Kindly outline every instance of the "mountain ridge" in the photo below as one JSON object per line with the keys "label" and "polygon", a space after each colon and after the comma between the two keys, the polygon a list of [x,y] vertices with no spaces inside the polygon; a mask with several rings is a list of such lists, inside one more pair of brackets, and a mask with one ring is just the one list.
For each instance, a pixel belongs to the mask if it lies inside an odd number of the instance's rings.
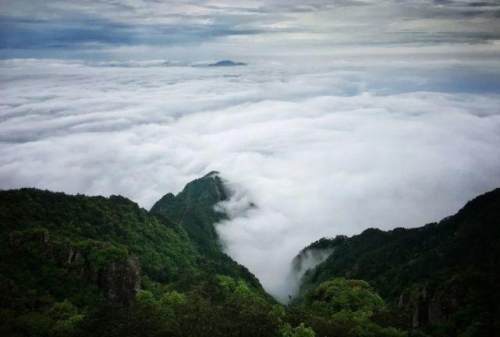
{"label": "mountain ridge", "polygon": [[499,270],[498,262],[500,235],[500,189],[493,190],[470,201],[456,214],[439,222],[412,229],[397,228],[387,231],[371,228],[351,237],[323,238],[302,249],[292,264],[303,277],[299,297],[286,306],[279,304],[266,292],[253,274],[224,253],[213,225],[228,217],[214,206],[232,197],[218,171],[210,173],[189,183],[177,195],[167,193],[148,211],[125,197],[113,195],[109,197],[76,195],[27,188],[0,192],[0,334],[7,336],[59,337],[110,336],[200,337],[204,336],[293,337],[335,336],[339,337],[492,336],[498,334]]}
{"label": "mountain ridge", "polygon": [[229,198],[229,193],[225,187],[224,184],[217,171],[212,171],[207,174],[186,184],[183,190],[176,195],[168,193],[158,200],[150,209],[150,213],[155,215],[162,216],[184,227],[188,234],[198,245],[202,250],[220,250],[220,245],[218,235],[213,224],[228,218],[225,214],[216,210],[215,205]]}
{"label": "mountain ridge", "polygon": [[473,328],[461,325],[461,310],[469,310],[469,321],[478,322],[481,315],[490,317],[477,328],[490,333],[499,332],[499,326],[491,322],[500,322],[500,288],[499,262],[494,257],[500,255],[500,189],[498,188],[481,195],[470,201],[454,215],[449,216],[438,222],[411,229],[398,228],[388,231],[370,228],[353,237],[339,236],[332,239],[323,238],[304,248],[294,260],[294,266],[299,265],[303,255],[310,250],[323,250],[328,249],[332,251],[328,258],[306,272],[302,280],[299,297],[303,297],[309,290],[334,277],[342,277],[366,280],[386,299],[406,316],[401,318],[414,328],[430,328],[435,325],[446,326],[446,334]]}

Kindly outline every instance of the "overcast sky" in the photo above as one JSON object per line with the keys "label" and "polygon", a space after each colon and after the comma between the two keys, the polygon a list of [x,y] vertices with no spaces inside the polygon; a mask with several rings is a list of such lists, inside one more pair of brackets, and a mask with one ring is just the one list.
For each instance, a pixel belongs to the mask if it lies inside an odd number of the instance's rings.
{"label": "overcast sky", "polygon": [[[291,258],[302,248],[319,237],[358,233],[369,227],[391,228],[419,226],[456,212],[467,200],[500,185],[500,1],[426,1],[323,1],[319,0],[215,1],[126,1],[0,0],[0,188],[36,187],[73,193],[126,195],[147,209],[166,192],[177,192],[188,182],[212,170],[218,170],[234,193],[234,198],[223,206],[232,215],[231,221],[217,225],[228,253],[255,273],[270,292],[284,299],[294,286],[285,282]],[[210,63],[226,59],[248,63],[237,67],[206,67]],[[250,201],[258,208],[246,208]]]}

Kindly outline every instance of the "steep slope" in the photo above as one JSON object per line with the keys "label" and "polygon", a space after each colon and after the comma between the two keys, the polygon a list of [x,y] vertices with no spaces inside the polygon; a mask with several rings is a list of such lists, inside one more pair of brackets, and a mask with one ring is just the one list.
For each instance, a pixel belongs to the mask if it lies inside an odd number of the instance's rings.
{"label": "steep slope", "polygon": [[[49,273],[45,276],[61,280],[60,275],[83,275],[82,279],[98,279],[105,276],[93,276],[101,268],[107,269],[110,262],[125,260],[135,255],[144,273],[154,280],[165,282],[174,281],[181,273],[188,273],[196,267],[196,253],[183,230],[172,223],[158,220],[129,200],[118,196],[108,198],[98,197],[74,196],[32,189],[23,189],[0,192],[1,253],[3,257],[1,267],[2,275],[8,275],[15,284],[23,284],[23,279],[37,279],[40,275],[37,269],[21,270],[18,266],[18,261],[26,261],[29,256],[35,260],[42,259],[39,265],[52,264],[57,267],[53,274]],[[28,277],[17,277],[17,272],[25,272],[29,270],[34,272]],[[73,270],[78,264],[85,270]],[[59,283],[47,282],[47,285]]]}
{"label": "steep slope", "polygon": [[220,251],[220,246],[214,224],[219,221],[226,218],[226,214],[215,211],[214,206],[221,201],[227,200],[228,194],[224,187],[223,183],[217,172],[210,172],[210,173],[187,184],[183,190],[176,196],[170,193],[167,194],[152,206],[150,213],[167,219],[177,224],[185,229],[191,239],[203,250]]}
{"label": "steep slope", "polygon": [[121,196],[101,197],[75,196],[34,189],[0,191],[0,319],[7,326],[0,325],[0,335],[12,335],[15,330],[21,335],[29,335],[33,332],[55,324],[49,323],[52,313],[63,309],[72,313],[64,316],[68,320],[78,322],[86,315],[94,317],[92,313],[109,304],[125,307],[134,302],[138,293],[145,290],[152,291],[159,296],[169,289],[186,292],[195,290],[211,296],[218,293],[222,283],[243,282],[242,286],[269,303],[273,303],[253,274],[220,251],[213,223],[225,215],[213,211],[213,205],[224,196],[222,182],[212,175],[208,175],[188,185],[178,197],[175,205],[168,204],[168,217],[142,209],[135,203]]}
{"label": "steep slope", "polygon": [[334,277],[341,277],[366,280],[386,299],[403,314],[403,321],[414,328],[423,327],[431,331],[439,330],[445,335],[453,336],[462,333],[477,336],[489,336],[500,335],[500,308],[500,263],[498,258],[500,254],[500,189],[496,189],[471,201],[455,215],[447,218],[438,223],[432,223],[420,228],[408,229],[398,228],[388,232],[370,228],[359,235],[351,237],[340,236],[334,239],[321,239],[303,250],[294,263],[297,268],[307,251],[328,249],[332,252],[330,256],[316,267],[306,272],[302,280],[301,295]]}
{"label": "steep slope", "polygon": [[223,337],[227,336],[270,337],[324,336],[405,337],[407,328],[413,329],[411,336],[422,336],[417,328],[433,336],[497,336],[499,318],[500,189],[474,199],[455,215],[440,222],[413,229],[397,229],[387,232],[371,229],[351,238],[345,236],[319,240],[303,250],[294,261],[295,270],[302,276],[301,298],[287,308],[279,305],[267,295],[256,278],[244,267],[235,262],[221,250],[214,224],[227,216],[213,206],[229,197],[220,176],[213,172],[188,184],[177,196],[166,194],[149,212],[121,196],[101,197],[74,196],[35,189],[0,191],[0,336],[50,337],[119,336]]}
{"label": "steep slope", "polygon": [[166,194],[151,207],[150,213],[160,219],[174,224],[185,231],[196,249],[204,259],[203,265],[208,269],[218,273],[222,273],[243,279],[254,287],[262,290],[260,283],[246,268],[238,264],[223,252],[214,224],[227,218],[226,214],[216,210],[216,204],[229,198],[229,194],[218,172],[213,171],[187,184],[183,190],[175,196],[171,193]]}

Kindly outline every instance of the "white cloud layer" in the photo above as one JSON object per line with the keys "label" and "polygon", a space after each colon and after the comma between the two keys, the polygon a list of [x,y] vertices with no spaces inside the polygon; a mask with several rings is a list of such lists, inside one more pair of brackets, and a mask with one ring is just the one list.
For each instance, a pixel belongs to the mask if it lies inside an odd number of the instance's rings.
{"label": "white cloud layer", "polygon": [[[301,248],[320,237],[356,233],[370,226],[385,228],[421,225],[453,213],[471,197],[500,185],[500,95],[494,93],[498,86],[500,64],[491,55],[498,55],[498,45],[482,45],[449,55],[454,46],[414,50],[371,48],[362,56],[353,51],[324,57],[260,59],[245,67],[212,68],[167,64],[162,61],[118,63],[75,62],[52,60],[3,60],[0,64],[0,188],[31,186],[75,193],[98,194],[123,194],[148,208],[165,193],[179,191],[185,183],[212,170],[218,170],[236,192],[236,198],[225,206],[232,212],[232,220],[217,227],[229,254],[256,274],[269,292],[284,299],[292,288],[286,282],[291,260]],[[252,201],[256,208],[245,208]],[[379,60],[377,55],[390,53]]]}

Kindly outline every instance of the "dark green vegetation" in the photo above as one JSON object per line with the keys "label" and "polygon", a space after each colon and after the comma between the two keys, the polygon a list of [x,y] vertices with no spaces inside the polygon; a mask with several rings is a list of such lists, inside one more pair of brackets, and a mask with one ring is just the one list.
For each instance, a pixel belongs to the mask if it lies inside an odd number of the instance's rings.
{"label": "dark green vegetation", "polygon": [[245,268],[223,253],[213,223],[226,219],[226,215],[215,210],[214,206],[229,197],[221,179],[214,172],[190,183],[176,196],[167,193],[149,212],[121,196],[101,197],[74,196],[33,189],[0,191],[0,336],[186,336],[253,336],[286,337],[407,336],[412,322],[405,315],[417,305],[419,327],[435,326],[430,316],[422,314],[438,299],[454,305],[435,336],[494,336],[497,328],[494,324],[498,298],[497,255],[498,229],[494,220],[498,219],[499,191],[476,199],[454,217],[419,229],[386,232],[371,230],[352,238],[322,239],[304,250],[335,249],[330,258],[306,274],[300,298],[286,307],[274,301],[262,288],[258,280]]}
{"label": "dark green vegetation", "polygon": [[196,245],[205,252],[214,253],[220,253],[220,247],[215,229],[213,224],[227,218],[225,214],[214,210],[214,207],[217,203],[228,199],[228,194],[225,190],[221,178],[217,176],[217,172],[211,172],[204,177],[187,184],[183,191],[176,196],[170,193],[167,194],[152,206],[150,213],[174,222],[184,228],[189,236]]}
{"label": "dark green vegetation", "polygon": [[432,223],[420,228],[410,229],[397,228],[391,231],[383,231],[376,229],[369,229],[358,235],[350,238],[339,236],[333,239],[322,239],[312,244],[303,251],[329,249],[334,251],[327,260],[305,274],[302,285],[301,293],[305,294],[309,290],[334,277],[361,279],[369,282],[387,302],[394,312],[399,314],[392,317],[396,325],[411,327],[434,336],[500,336],[500,188],[471,200],[457,215],[446,218],[438,223]]}
{"label": "dark green vegetation", "polygon": [[[212,174],[191,183],[176,197],[171,196],[174,209],[164,203],[169,196],[163,198],[151,213],[126,198],[115,196],[109,198],[99,197],[74,196],[33,189],[25,189],[0,192],[0,336],[138,335],[202,336],[205,329],[213,329],[212,336],[230,335],[239,329],[251,331],[245,326],[267,314],[275,303],[264,291],[254,275],[226,255],[218,248],[213,223],[224,216],[213,211],[214,205],[224,199],[219,178]],[[176,314],[170,321],[163,316],[171,307],[169,298],[176,298],[177,293],[182,299]],[[240,315],[240,305],[253,308],[246,321],[230,315],[221,308],[231,309],[235,315]],[[210,328],[203,319],[210,321],[217,316]],[[159,207],[160,203],[165,206],[165,215]],[[271,324],[263,321],[262,328]]]}

